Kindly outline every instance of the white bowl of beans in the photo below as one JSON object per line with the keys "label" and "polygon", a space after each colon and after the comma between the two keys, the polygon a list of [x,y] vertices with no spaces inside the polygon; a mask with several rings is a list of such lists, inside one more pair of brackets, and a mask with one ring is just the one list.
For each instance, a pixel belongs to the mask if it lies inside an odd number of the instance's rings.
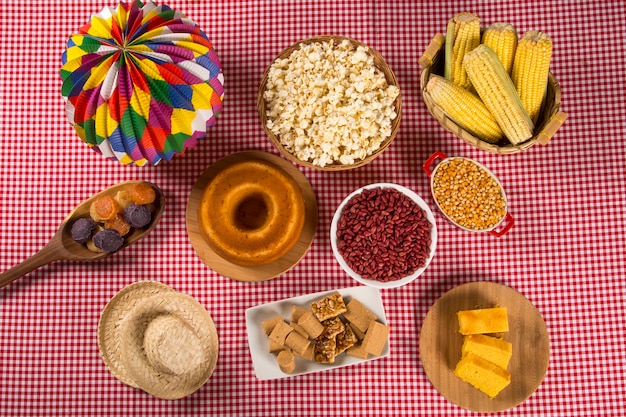
{"label": "white bowl of beans", "polygon": [[380,289],[400,287],[413,281],[425,271],[435,254],[437,239],[436,223],[432,212],[422,198],[410,189],[393,183],[375,183],[357,189],[345,198],[335,211],[331,224],[330,233],[331,246],[335,257],[342,268],[349,276],[362,284]]}
{"label": "white bowl of beans", "polygon": [[[507,209],[507,197],[501,184],[495,175],[479,162],[463,157],[447,157],[443,152],[435,152],[423,165],[423,169],[430,178],[431,193],[439,210],[447,220],[461,229],[472,232],[487,232],[494,237],[500,237],[509,232],[514,225],[514,221]],[[440,160],[432,171],[431,166],[438,160]]]}

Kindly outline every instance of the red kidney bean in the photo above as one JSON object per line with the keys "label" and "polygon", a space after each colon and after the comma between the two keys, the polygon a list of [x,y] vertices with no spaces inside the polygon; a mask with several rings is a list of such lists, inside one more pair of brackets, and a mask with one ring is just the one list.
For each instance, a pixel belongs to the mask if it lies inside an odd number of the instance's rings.
{"label": "red kidney bean", "polygon": [[425,213],[416,203],[403,193],[393,188],[376,188],[364,190],[353,198],[344,206],[338,222],[336,239],[339,252],[349,266],[363,278],[384,282],[397,280],[406,277],[425,265],[430,254],[431,234],[432,225],[427,219]]}

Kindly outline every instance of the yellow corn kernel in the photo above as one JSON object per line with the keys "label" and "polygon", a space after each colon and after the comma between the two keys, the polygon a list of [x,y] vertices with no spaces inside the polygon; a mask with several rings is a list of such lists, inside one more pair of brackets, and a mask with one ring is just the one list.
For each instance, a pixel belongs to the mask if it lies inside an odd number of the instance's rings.
{"label": "yellow corn kernel", "polygon": [[483,231],[493,228],[502,221],[506,214],[506,200],[501,186],[492,175],[473,161],[463,158],[455,157],[441,162],[433,175],[432,192],[438,206],[445,215],[455,223],[466,229]]}
{"label": "yellow corn kernel", "polygon": [[472,50],[480,44],[480,19],[476,14],[467,12],[462,12],[455,15],[448,23],[445,44],[445,54],[444,77],[452,81],[463,88],[470,88],[470,83],[466,73],[462,65],[463,58],[466,53]]}
{"label": "yellow corn kernel", "polygon": [[512,24],[503,22],[495,22],[484,30],[482,37],[482,43],[488,46],[493,50],[500,60],[506,72],[510,75],[518,42],[518,34],[515,28]]}
{"label": "yellow corn kernel", "polygon": [[534,124],[537,121],[543,100],[547,90],[550,63],[552,52],[552,42],[549,36],[545,33],[538,31],[528,31],[522,37],[519,42],[514,61],[511,77],[514,85],[526,110]]}
{"label": "yellow corn kernel", "polygon": [[480,139],[484,140],[490,143],[496,143],[503,137],[503,133],[498,125],[496,120],[479,97],[467,90],[440,76],[432,74],[426,86],[426,91],[431,97],[433,101],[443,110],[446,115],[461,127]]}
{"label": "yellow corn kernel", "polygon": [[509,141],[515,145],[532,138],[534,126],[519,97],[509,76],[493,51],[487,45],[481,45],[469,52],[465,56],[463,63],[473,87],[475,88],[479,96],[498,122],[500,127]]}

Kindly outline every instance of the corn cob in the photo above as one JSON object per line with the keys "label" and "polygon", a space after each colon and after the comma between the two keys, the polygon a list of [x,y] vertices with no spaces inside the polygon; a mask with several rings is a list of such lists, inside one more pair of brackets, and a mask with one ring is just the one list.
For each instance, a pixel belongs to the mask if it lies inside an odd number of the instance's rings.
{"label": "corn cob", "polygon": [[465,54],[475,48],[480,44],[480,22],[479,18],[476,14],[467,12],[462,12],[455,15],[448,23],[445,44],[445,54],[444,77],[452,81],[463,88],[469,88],[470,84],[465,71],[462,65],[462,61]]}
{"label": "corn cob", "polygon": [[505,72],[504,67],[493,51],[487,45],[481,45],[466,54],[463,63],[471,83],[486,106],[497,120],[500,127],[509,141],[513,144],[519,144],[531,138],[533,134],[534,125],[523,106],[509,75]]}
{"label": "corn cob", "polygon": [[528,31],[520,39],[516,53],[511,76],[514,85],[526,110],[534,123],[536,123],[547,88],[549,69],[552,51],[552,43],[550,37],[545,33],[538,31]]}
{"label": "corn cob", "polygon": [[506,72],[510,75],[518,42],[518,34],[514,26],[509,23],[501,22],[496,22],[485,29],[482,36],[482,43],[490,47],[496,54],[500,60]]}
{"label": "corn cob", "polygon": [[443,110],[446,115],[461,127],[480,139],[492,143],[496,143],[503,137],[503,133],[496,120],[479,97],[467,90],[440,76],[432,74],[426,86],[426,90],[436,104]]}

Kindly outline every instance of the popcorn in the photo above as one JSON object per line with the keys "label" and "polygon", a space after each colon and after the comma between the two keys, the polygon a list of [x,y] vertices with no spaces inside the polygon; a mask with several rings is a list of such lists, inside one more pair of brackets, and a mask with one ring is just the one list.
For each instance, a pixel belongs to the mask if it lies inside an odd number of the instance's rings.
{"label": "popcorn", "polygon": [[393,105],[400,93],[398,87],[387,83],[384,73],[375,66],[373,57],[366,47],[359,46],[355,49],[349,40],[344,40],[337,44],[331,40],[302,45],[287,58],[276,60],[269,69],[266,89],[263,96],[266,102],[267,128],[278,137],[286,150],[301,160],[322,167],[338,162],[349,165],[374,153],[391,134],[393,120],[398,116]]}

